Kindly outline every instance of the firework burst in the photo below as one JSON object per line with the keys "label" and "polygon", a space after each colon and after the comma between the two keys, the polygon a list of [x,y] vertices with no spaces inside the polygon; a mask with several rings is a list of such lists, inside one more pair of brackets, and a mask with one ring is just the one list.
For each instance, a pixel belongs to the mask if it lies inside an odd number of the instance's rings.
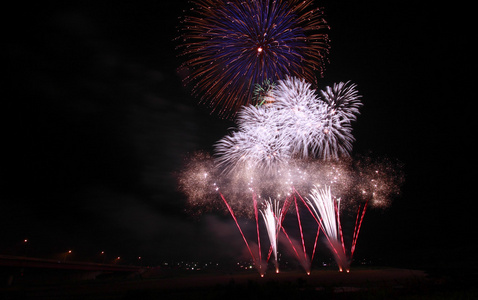
{"label": "firework burst", "polygon": [[275,101],[274,100],[272,94],[272,90],[275,86],[275,83],[268,79],[267,79],[261,84],[255,84],[255,87],[253,93],[254,97],[253,95],[252,103],[255,103],[256,106],[266,105],[270,104]]}
{"label": "firework burst", "polygon": [[179,47],[181,55],[187,57],[180,69],[188,73],[185,79],[185,84],[193,84],[193,94],[201,97],[202,102],[207,104],[220,115],[226,117],[233,116],[243,106],[250,104],[253,98],[254,86],[268,79],[276,81],[288,75],[304,78],[309,82],[315,83],[317,74],[322,75],[326,55],[329,48],[328,37],[325,31],[328,27],[320,9],[314,7],[312,0],[252,0],[248,1],[232,0],[228,1],[216,0],[199,0],[194,2],[187,16],[183,18],[180,34],[183,43]]}
{"label": "firework burst", "polygon": [[291,146],[292,154],[306,158],[309,154],[310,143],[314,143],[316,136],[315,132],[322,130],[323,124],[322,120],[326,117],[326,110],[315,94],[315,90],[311,89],[311,85],[303,80],[293,77],[288,77],[284,80],[280,80],[276,86],[272,90],[272,96],[274,100],[274,104],[277,108],[282,120],[284,130],[283,134],[288,140]]}
{"label": "firework burst", "polygon": [[277,115],[272,108],[248,106],[241,111],[238,120],[239,129],[226,136],[216,143],[215,147],[218,158],[218,165],[227,173],[235,169],[246,167],[261,170],[268,172],[274,172],[289,160],[290,157],[289,144],[282,138],[280,124],[277,120]]}
{"label": "firework burst", "polygon": [[349,81],[345,83],[344,82],[336,83],[331,87],[326,87],[326,89],[320,91],[322,96],[321,99],[327,103],[331,109],[331,113],[336,114],[346,122],[355,121],[357,116],[359,113],[359,109],[362,105],[360,99],[361,97],[356,89],[356,85]]}
{"label": "firework burst", "polygon": [[[216,154],[218,158],[218,164],[228,173],[239,167],[257,168],[271,172],[276,172],[289,162],[291,158],[296,157],[300,158],[319,157],[327,160],[349,155],[354,139],[352,135],[351,117],[346,118],[342,115],[358,115],[358,107],[361,103],[354,99],[359,97],[354,93],[353,105],[345,105],[345,100],[327,102],[318,97],[315,92],[305,80],[294,77],[288,77],[279,81],[268,90],[268,98],[273,100],[264,105],[256,106],[250,105],[242,108],[237,115],[238,130],[231,133],[216,144]],[[342,88],[348,88],[348,86],[341,83],[332,90],[342,95]]]}

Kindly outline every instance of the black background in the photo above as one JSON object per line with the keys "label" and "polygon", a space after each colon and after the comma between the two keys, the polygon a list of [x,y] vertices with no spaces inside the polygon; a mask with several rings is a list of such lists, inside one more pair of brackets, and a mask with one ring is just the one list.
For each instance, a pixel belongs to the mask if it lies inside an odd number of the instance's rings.
{"label": "black background", "polygon": [[[233,123],[210,114],[190,96],[176,71],[181,61],[175,48],[179,18],[189,6],[182,1],[156,1],[148,4],[105,2],[90,4],[30,4],[7,11],[13,17],[6,26],[5,93],[2,98],[2,184],[0,206],[0,253],[48,257],[73,249],[77,259],[85,259],[105,250],[111,257],[121,256],[132,261],[140,254],[152,264],[173,259],[236,259],[242,242],[231,220],[220,213],[194,218],[185,213],[185,199],[177,191],[174,173],[181,169],[184,158],[197,150],[211,150],[212,144],[224,135]],[[340,81],[351,80],[357,84],[364,103],[361,115],[354,126],[354,153],[396,158],[403,162],[406,179],[401,195],[386,211],[370,210],[366,216],[357,248],[358,256],[401,266],[476,266],[473,243],[474,231],[473,141],[472,124],[473,96],[470,23],[466,7],[364,1],[346,4],[335,1],[320,1],[330,26],[331,52],[324,78],[319,81],[321,87]],[[25,238],[29,239],[28,250],[21,243]]]}

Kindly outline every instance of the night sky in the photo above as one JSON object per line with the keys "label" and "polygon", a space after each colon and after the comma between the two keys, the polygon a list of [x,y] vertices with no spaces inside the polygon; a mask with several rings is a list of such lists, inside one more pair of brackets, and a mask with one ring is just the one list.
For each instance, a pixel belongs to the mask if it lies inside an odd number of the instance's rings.
{"label": "night sky", "polygon": [[[208,260],[235,259],[242,248],[242,241],[231,219],[223,213],[194,217],[187,213],[185,197],[178,192],[174,174],[180,170],[185,157],[198,150],[211,151],[212,144],[226,134],[233,123],[210,114],[183,86],[176,70],[181,61],[176,50],[178,18],[189,7],[186,0],[138,4],[119,4],[113,1],[100,4],[27,5],[11,10],[13,17],[7,27],[7,50],[2,111],[2,182],[0,206],[0,254],[11,254],[50,257],[72,248],[80,260],[102,251],[131,260],[139,255],[153,263],[175,259]],[[324,8],[330,27],[331,50],[324,78],[319,81],[320,87],[347,80],[356,83],[364,104],[354,128],[354,153],[395,158],[404,163],[405,181],[401,194],[388,209],[367,211],[355,255],[401,266],[420,266],[477,264],[474,249],[474,200],[472,178],[475,172],[472,168],[474,135],[471,131],[472,106],[471,43],[466,9],[436,5],[405,6],[386,2],[342,4],[337,1],[315,1]],[[24,238],[29,239],[28,252],[20,246]]]}

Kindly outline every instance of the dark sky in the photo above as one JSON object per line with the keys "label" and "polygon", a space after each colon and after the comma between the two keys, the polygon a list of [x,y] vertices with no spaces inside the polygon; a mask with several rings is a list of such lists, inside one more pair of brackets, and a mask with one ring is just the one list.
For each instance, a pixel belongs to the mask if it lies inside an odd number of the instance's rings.
{"label": "dark sky", "polygon": [[[28,237],[31,255],[47,256],[71,248],[84,257],[105,250],[113,256],[134,257],[141,255],[155,261],[174,259],[210,259],[237,256],[243,246],[236,229],[228,217],[213,213],[196,220],[185,213],[185,200],[176,190],[176,182],[172,174],[180,169],[184,158],[196,150],[210,150],[212,144],[224,135],[232,123],[212,116],[183,88],[176,69],[182,61],[175,52],[178,18],[189,5],[182,1],[157,1],[153,4],[119,4],[112,1],[100,4],[29,5],[12,10],[14,17],[7,28],[6,91],[3,97],[3,128],[2,183],[0,207],[0,254],[20,252],[18,242]],[[471,105],[471,43],[466,10],[436,5],[406,6],[386,2],[341,4],[336,1],[317,1],[324,9],[330,27],[331,53],[325,76],[320,82],[324,86],[340,81],[350,80],[356,83],[363,98],[362,114],[354,127],[355,138],[354,153],[394,157],[405,163],[406,180],[402,195],[385,211],[370,211],[365,219],[356,255],[385,258],[398,264],[442,263],[446,260],[462,262],[472,251],[473,222],[471,186],[472,162]]]}

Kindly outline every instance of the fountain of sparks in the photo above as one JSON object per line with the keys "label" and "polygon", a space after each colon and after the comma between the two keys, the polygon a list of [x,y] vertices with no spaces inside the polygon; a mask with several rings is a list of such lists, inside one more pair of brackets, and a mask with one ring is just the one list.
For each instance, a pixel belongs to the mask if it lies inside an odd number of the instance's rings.
{"label": "fountain of sparks", "polygon": [[347,253],[344,241],[340,215],[340,198],[333,197],[329,187],[321,188],[315,187],[310,193],[310,198],[305,199],[323,232],[324,232],[328,242],[329,248],[331,249],[340,272],[344,271],[349,272],[357,241],[360,230],[367,207],[368,201],[363,205],[359,205],[356,218],[350,250]]}
{"label": "fountain of sparks", "polygon": [[279,269],[277,253],[278,240],[278,236],[280,231],[281,225],[281,217],[282,219],[281,210],[279,204],[277,200],[273,201],[271,199],[264,201],[264,207],[261,211],[267,231],[273,254],[274,254],[274,261],[275,269],[276,273],[279,273]]}
{"label": "fountain of sparks", "polygon": [[350,260],[346,257],[345,249],[340,221],[340,199],[333,198],[329,188],[320,189],[316,187],[310,193],[310,199],[307,197],[307,202],[319,223],[326,236],[329,243],[329,246],[339,267],[340,272],[344,269],[348,272],[350,265]]}

